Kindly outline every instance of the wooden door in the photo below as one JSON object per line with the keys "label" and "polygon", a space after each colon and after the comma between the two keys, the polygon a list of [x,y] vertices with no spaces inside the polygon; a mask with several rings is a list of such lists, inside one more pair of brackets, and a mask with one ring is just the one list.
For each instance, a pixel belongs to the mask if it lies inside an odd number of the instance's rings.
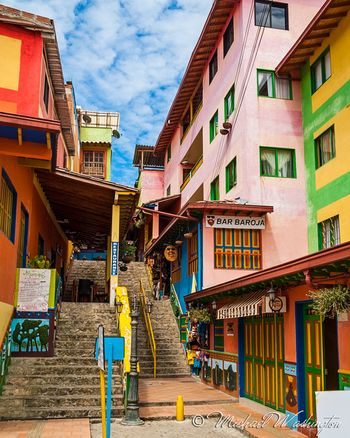
{"label": "wooden door", "polygon": [[269,315],[262,317],[246,318],[244,321],[245,379],[245,396],[261,403],[279,410],[284,410],[284,354],[283,331],[283,316],[277,315]]}
{"label": "wooden door", "polygon": [[313,311],[310,305],[305,305],[303,310],[304,328],[304,337],[305,377],[306,419],[310,417],[316,420],[316,412],[315,391],[319,391],[323,390],[323,347],[322,324],[320,316]]}

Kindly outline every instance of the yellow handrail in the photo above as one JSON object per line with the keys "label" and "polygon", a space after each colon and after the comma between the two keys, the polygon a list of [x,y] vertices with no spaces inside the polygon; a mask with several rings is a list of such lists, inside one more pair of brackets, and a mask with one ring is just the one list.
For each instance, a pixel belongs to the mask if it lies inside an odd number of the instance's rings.
{"label": "yellow handrail", "polygon": [[154,378],[156,378],[156,368],[157,364],[156,355],[156,345],[151,319],[146,307],[147,303],[147,300],[145,291],[142,282],[142,280],[140,280],[140,299],[144,317],[147,332],[149,344],[150,346],[153,358],[154,372]]}

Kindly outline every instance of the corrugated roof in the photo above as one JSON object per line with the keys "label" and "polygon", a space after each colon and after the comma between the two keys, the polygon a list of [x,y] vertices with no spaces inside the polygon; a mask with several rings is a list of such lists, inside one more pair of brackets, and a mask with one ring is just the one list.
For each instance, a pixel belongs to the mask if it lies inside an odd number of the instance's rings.
{"label": "corrugated roof", "polygon": [[164,155],[163,153],[156,156],[154,154],[154,146],[146,145],[141,145],[139,144],[135,146],[135,150],[133,159],[133,163],[134,167],[141,167],[141,155],[143,151],[143,163],[144,167],[162,169],[164,166]]}
{"label": "corrugated roof", "polygon": [[69,108],[65,91],[65,86],[62,68],[55,29],[53,20],[40,16],[16,9],[8,7],[4,5],[0,5],[0,22],[21,26],[29,30],[38,31],[42,33],[50,76],[53,87],[53,95],[59,119],[61,123],[62,131],[63,136],[70,155],[75,155],[74,139],[72,131]]}
{"label": "corrugated roof", "polygon": [[195,91],[199,81],[208,62],[212,52],[216,45],[218,37],[223,30],[223,28],[232,11],[233,6],[241,1],[239,0],[215,0],[198,41],[193,51],[186,70],[178,90],[165,121],[164,125],[155,145],[155,151],[157,154],[167,148],[179,124],[190,99]]}
{"label": "corrugated roof", "polygon": [[276,72],[280,75],[298,72],[305,63],[314,53],[317,48],[321,47],[322,42],[325,38],[329,37],[332,30],[337,27],[341,19],[345,17],[350,9],[350,1],[338,0],[327,0],[299,38],[284,58],[276,68]]}

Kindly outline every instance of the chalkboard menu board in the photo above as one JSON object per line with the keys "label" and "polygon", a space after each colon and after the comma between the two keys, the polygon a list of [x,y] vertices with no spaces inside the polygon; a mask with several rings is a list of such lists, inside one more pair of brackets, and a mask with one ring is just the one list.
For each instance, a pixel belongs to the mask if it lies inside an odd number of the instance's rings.
{"label": "chalkboard menu board", "polygon": [[47,269],[20,269],[18,287],[17,311],[27,311],[48,312],[48,303],[50,291],[51,270]]}

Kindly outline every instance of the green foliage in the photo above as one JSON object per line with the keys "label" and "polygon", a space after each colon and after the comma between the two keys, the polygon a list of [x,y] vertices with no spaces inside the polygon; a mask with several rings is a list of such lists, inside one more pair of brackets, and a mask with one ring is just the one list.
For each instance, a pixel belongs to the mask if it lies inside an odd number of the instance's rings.
{"label": "green foliage", "polygon": [[337,285],[332,288],[326,288],[315,291],[310,291],[308,295],[313,301],[312,306],[313,310],[320,315],[323,319],[326,317],[333,318],[340,313],[347,312],[350,310],[350,290],[348,287],[341,285]]}
{"label": "green foliage", "polygon": [[204,307],[205,308],[191,308],[189,312],[189,317],[191,321],[192,322],[196,322],[200,323],[200,322],[208,324],[211,320],[211,316],[209,311],[208,308]]}
{"label": "green foliage", "polygon": [[27,261],[27,268],[38,269],[49,269],[50,267],[51,262],[43,255],[39,255],[41,256],[36,256],[32,258],[28,258]]}
{"label": "green foliage", "polygon": [[120,252],[121,258],[125,257],[126,256],[134,256],[136,252],[136,245],[135,247],[134,243],[129,243],[129,242],[125,240],[121,242],[120,247]]}

